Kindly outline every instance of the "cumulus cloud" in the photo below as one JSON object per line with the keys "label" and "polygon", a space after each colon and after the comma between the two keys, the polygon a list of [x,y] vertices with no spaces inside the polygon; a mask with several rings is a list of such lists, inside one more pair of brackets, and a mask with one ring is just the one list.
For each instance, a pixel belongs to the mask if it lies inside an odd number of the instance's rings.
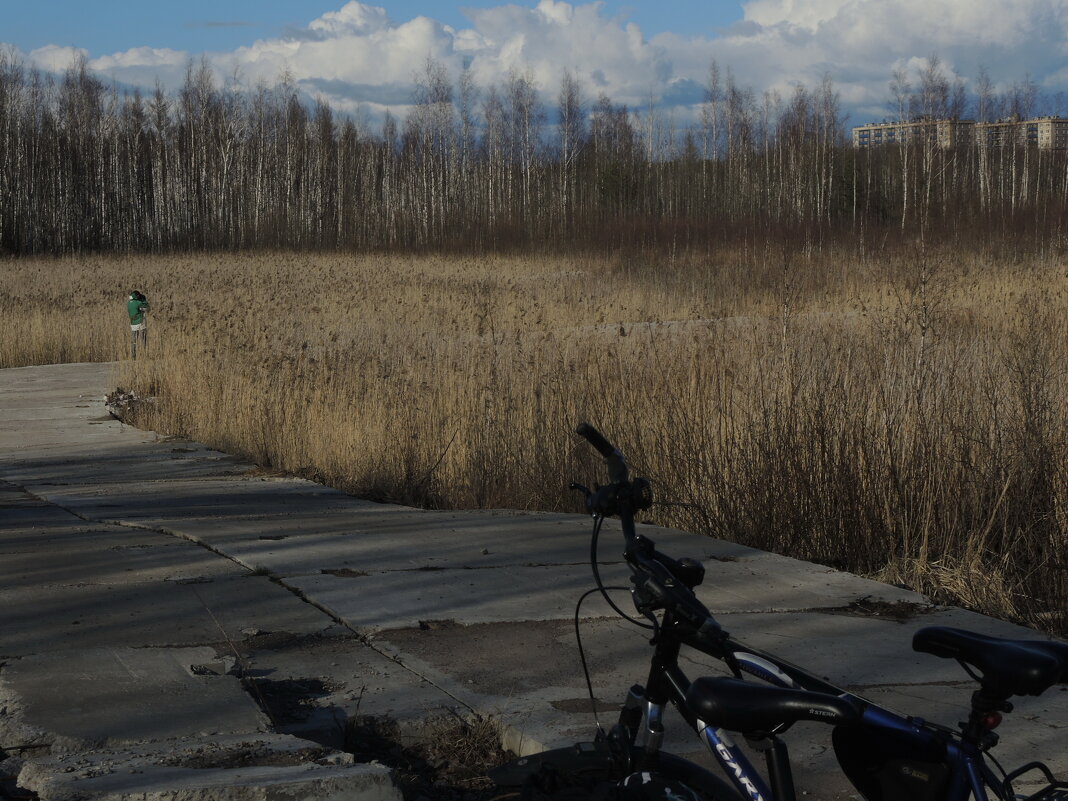
{"label": "cumulus cloud", "polygon": [[384,8],[369,6],[356,2],[350,2],[336,12],[328,12],[308,25],[308,29],[326,38],[345,36],[356,36],[372,34],[387,29],[391,24]]}
{"label": "cumulus cloud", "polygon": [[754,68],[768,85],[781,84],[787,74],[811,82],[819,70],[828,73],[855,108],[871,111],[886,107],[887,86],[894,70],[913,71],[930,55],[939,55],[943,65],[968,80],[984,67],[994,79],[1006,85],[1029,75],[1052,92],[1068,88],[1057,72],[1068,52],[1068,6],[1061,0],[939,0],[799,0],[751,0],[745,6],[746,32],[719,42],[725,52],[741,53],[751,44],[766,55]]}
{"label": "cumulus cloud", "polygon": [[88,51],[80,48],[70,47],[63,47],[55,45],[47,45],[29,52],[29,61],[39,68],[48,71],[59,72],[64,70],[79,58],[88,58]]}
{"label": "cumulus cloud", "polygon": [[[760,92],[771,88],[787,95],[797,82],[813,85],[829,74],[849,111],[864,116],[885,111],[892,70],[911,67],[929,55],[938,54],[947,68],[973,78],[982,64],[994,79],[1009,83],[1028,74],[1049,93],[1068,89],[1068,5],[1062,0],[826,0],[748,0],[742,21],[712,38],[678,32],[646,37],[637,25],[606,14],[603,3],[541,0],[534,5],[508,4],[466,11],[470,25],[459,30],[427,17],[393,21],[384,8],[352,0],[281,37],[260,40],[231,52],[202,54],[223,79],[272,84],[284,74],[310,97],[322,96],[342,109],[398,107],[410,102],[415,76],[430,58],[443,64],[454,78],[468,65],[478,85],[499,84],[511,71],[528,75],[543,89],[545,101],[551,106],[565,68],[583,84],[589,100],[602,91],[616,102],[639,108],[653,99],[661,108],[676,109],[683,120],[701,100],[710,60],[731,71],[737,83]],[[90,59],[89,66],[128,85],[153,87],[157,80],[172,89],[181,83],[189,60],[202,55],[137,46],[127,51]],[[81,51],[52,46],[33,51],[28,58],[43,69],[61,70]]]}
{"label": "cumulus cloud", "polygon": [[108,73],[117,70],[130,70],[181,67],[188,62],[189,56],[185,52],[162,48],[139,47],[111,55],[98,58],[92,60],[92,69]]}

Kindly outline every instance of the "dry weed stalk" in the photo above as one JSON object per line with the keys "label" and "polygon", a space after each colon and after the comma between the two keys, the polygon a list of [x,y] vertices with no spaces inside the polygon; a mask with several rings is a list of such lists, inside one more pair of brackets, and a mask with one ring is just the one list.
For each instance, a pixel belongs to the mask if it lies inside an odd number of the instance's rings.
{"label": "dry weed stalk", "polygon": [[158,398],[143,424],[254,458],[260,464],[315,477],[363,495],[431,506],[572,509],[564,488],[567,478],[597,475],[597,467],[569,433],[576,420],[590,419],[621,443],[667,501],[657,521],[897,580],[1007,616],[1048,624],[1052,610],[1068,607],[1064,567],[1068,398],[1068,281],[1060,264],[998,265],[981,256],[928,249],[920,255],[904,249],[858,261],[854,254],[791,253],[786,286],[781,253],[723,251],[713,258],[676,257],[672,265],[593,258],[336,256],[277,254],[13,262],[0,287],[0,308],[5,316],[0,365],[122,357],[126,344],[121,298],[136,283],[153,300],[149,358],[125,363],[124,385]]}

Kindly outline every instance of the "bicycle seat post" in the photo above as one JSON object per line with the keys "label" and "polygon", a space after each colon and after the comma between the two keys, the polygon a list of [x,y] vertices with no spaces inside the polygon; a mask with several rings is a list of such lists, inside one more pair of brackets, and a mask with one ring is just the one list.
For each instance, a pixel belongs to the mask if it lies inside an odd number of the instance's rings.
{"label": "bicycle seat post", "polygon": [[982,750],[988,750],[997,744],[999,737],[993,730],[1001,723],[1003,713],[1010,713],[1014,707],[1001,693],[993,693],[982,687],[972,693],[970,716],[967,721],[959,723],[964,737],[973,742]]}
{"label": "bicycle seat post", "polygon": [[792,776],[787,745],[783,740],[773,734],[756,737],[747,737],[747,741],[755,749],[765,754],[769,782],[773,796],[778,801],[796,801],[796,792]]}

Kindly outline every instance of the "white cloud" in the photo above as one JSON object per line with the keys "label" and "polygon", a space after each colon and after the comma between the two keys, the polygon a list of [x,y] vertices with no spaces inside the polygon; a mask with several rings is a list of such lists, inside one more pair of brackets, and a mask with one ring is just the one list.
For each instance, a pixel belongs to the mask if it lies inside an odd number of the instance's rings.
{"label": "white cloud", "polygon": [[91,65],[94,70],[109,73],[114,70],[145,68],[153,68],[182,67],[188,62],[189,56],[186,52],[163,48],[138,47],[108,56],[103,56],[92,60]]}
{"label": "white cloud", "polygon": [[472,62],[474,74],[481,84],[497,81],[510,71],[531,73],[536,81],[551,94],[555,92],[565,68],[589,87],[597,85],[617,102],[633,104],[643,102],[658,84],[662,84],[668,60],[660,48],[644,39],[636,25],[624,25],[604,17],[599,2],[577,5],[551,0],[541,0],[534,9],[511,5],[469,12],[476,31],[485,43]]}
{"label": "white cloud", "polygon": [[55,45],[47,45],[30,52],[29,57],[30,62],[41,69],[56,72],[60,72],[66,69],[79,58],[88,57],[89,53],[84,49],[72,47],[63,47]]}
{"label": "white cloud", "polygon": [[428,57],[444,63],[454,75],[463,67],[456,32],[439,22],[423,16],[398,24],[389,21],[383,9],[350,2],[337,12],[331,12],[311,22],[304,34],[285,39],[262,40],[229,54],[212,56],[212,60],[225,71],[239,73],[248,82],[273,82],[284,72],[311,95],[322,94],[342,108],[351,110],[356,104],[355,91],[341,91],[345,85],[355,88],[376,87],[367,100],[381,100],[383,88],[392,88],[391,101],[398,105],[409,101],[413,77],[424,65]]}
{"label": "white cloud", "polygon": [[[1068,89],[1068,4],[1061,0],[751,0],[744,6],[745,20],[714,38],[667,32],[647,39],[637,26],[607,15],[602,3],[541,0],[534,6],[506,4],[467,11],[471,26],[458,30],[426,17],[394,22],[383,8],[352,0],[285,37],[265,39],[227,53],[204,54],[223,79],[237,74],[246,84],[274,83],[284,71],[310,96],[321,94],[343,109],[353,110],[360,99],[374,108],[399,107],[411,101],[413,77],[430,57],[444,64],[454,78],[467,63],[481,86],[503,81],[511,70],[532,75],[551,106],[565,68],[582,82],[589,100],[602,90],[617,102],[640,107],[652,96],[664,97],[663,105],[698,103],[711,58],[730,70],[738,83],[759,93],[771,87],[786,95],[797,81],[812,85],[829,73],[847,106],[866,115],[886,106],[890,74],[936,52],[946,66],[972,78],[983,64],[994,79],[1010,83],[1028,73],[1049,92]],[[158,79],[171,90],[179,86],[192,53],[137,47],[90,60],[90,66],[121,82],[151,88]],[[51,46],[31,52],[28,60],[44,69],[63,70],[80,50]]]}
{"label": "white cloud", "polygon": [[356,2],[350,2],[335,12],[329,12],[309,24],[308,29],[326,36],[365,35],[382,31],[390,26],[390,21],[384,8],[369,6]]}

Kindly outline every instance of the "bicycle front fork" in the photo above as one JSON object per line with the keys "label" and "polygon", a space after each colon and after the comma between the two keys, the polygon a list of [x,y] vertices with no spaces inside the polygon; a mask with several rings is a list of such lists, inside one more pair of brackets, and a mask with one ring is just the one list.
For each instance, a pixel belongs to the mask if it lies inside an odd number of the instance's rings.
{"label": "bicycle front fork", "polygon": [[609,738],[621,744],[629,770],[641,770],[647,765],[650,757],[654,757],[661,751],[664,735],[663,717],[664,705],[651,702],[647,699],[644,687],[634,684],[629,691],[620,712],[618,722]]}
{"label": "bicycle front fork", "polygon": [[[758,752],[763,752],[767,763],[769,783],[765,782],[726,732],[702,725],[699,720],[699,733],[711,753],[725,770],[738,789],[750,800],[774,798],[778,801],[794,801],[796,796],[786,744],[773,735],[750,742]],[[632,769],[641,769],[646,761],[659,753],[664,739],[663,717],[666,706],[648,701],[642,685],[634,685],[630,689],[620,713],[618,729],[631,747],[632,756],[637,762]]]}

